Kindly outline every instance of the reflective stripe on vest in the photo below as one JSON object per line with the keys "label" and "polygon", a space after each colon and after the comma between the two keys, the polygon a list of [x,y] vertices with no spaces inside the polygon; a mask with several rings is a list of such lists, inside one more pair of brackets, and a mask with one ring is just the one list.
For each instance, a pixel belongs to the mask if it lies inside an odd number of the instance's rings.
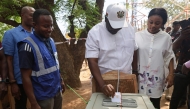
{"label": "reflective stripe on vest", "polygon": [[57,70],[59,70],[56,68],[58,68],[57,64],[56,66],[53,66],[49,68],[45,69],[44,62],[41,54],[39,48],[32,38],[30,37],[25,38],[32,44],[36,52],[36,54],[38,62],[39,67],[39,71],[35,72],[37,71],[32,71],[32,74],[30,75],[38,77],[39,76],[43,75],[48,74]]}

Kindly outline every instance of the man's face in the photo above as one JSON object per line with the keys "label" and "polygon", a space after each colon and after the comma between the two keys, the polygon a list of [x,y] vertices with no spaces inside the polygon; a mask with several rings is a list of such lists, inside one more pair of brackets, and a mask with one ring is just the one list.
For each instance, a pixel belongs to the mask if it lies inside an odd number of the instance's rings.
{"label": "man's face", "polygon": [[171,30],[171,28],[167,27],[166,30],[166,32],[170,32]]}
{"label": "man's face", "polygon": [[178,31],[180,27],[180,24],[176,24],[172,26],[173,28],[173,30]]}
{"label": "man's face", "polygon": [[53,20],[51,15],[40,15],[40,16],[37,21],[38,22],[34,22],[34,24],[35,32],[42,37],[47,38],[49,38],[50,37],[52,32],[54,28],[53,27]]}
{"label": "man's face", "polygon": [[112,34],[116,34],[121,28],[117,28],[115,29],[111,27],[113,26],[111,26],[107,17],[105,17],[106,27],[108,31]]}
{"label": "man's face", "polygon": [[22,19],[22,21],[25,25],[30,26],[32,27],[33,25],[33,14],[35,10],[34,8],[28,8],[28,10],[24,13],[21,15]]}

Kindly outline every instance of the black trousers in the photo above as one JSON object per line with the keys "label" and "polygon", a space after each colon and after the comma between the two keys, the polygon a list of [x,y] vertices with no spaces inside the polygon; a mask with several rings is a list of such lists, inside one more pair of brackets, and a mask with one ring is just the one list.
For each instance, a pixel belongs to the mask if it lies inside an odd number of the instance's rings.
{"label": "black trousers", "polygon": [[161,97],[159,98],[150,98],[150,100],[155,108],[156,109],[160,109],[160,101]]}
{"label": "black trousers", "polygon": [[13,99],[15,100],[15,109],[28,109],[26,108],[27,100],[27,96],[26,95],[22,84],[18,84],[18,86],[20,90],[21,96],[20,95],[20,100],[17,99]]}
{"label": "black trousers", "polygon": [[[183,77],[182,70],[181,72],[182,68],[183,65],[178,64],[177,67],[176,72],[175,70],[175,74],[178,74],[176,75],[181,74],[182,74]],[[180,101],[183,102],[185,102],[187,99],[187,92],[185,92],[182,97]],[[184,90],[187,91],[187,90],[188,89]]]}
{"label": "black trousers", "polygon": [[174,87],[170,103],[170,109],[177,109],[179,102],[182,98],[185,93],[186,93],[187,87],[189,85],[190,81],[190,75],[178,74],[180,73],[176,74],[175,73],[174,82]]}

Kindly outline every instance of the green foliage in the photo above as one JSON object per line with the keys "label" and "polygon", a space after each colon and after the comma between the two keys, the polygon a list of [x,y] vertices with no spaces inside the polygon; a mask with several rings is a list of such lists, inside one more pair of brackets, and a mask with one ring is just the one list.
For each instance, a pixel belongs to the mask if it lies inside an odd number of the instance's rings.
{"label": "green foliage", "polygon": [[83,29],[77,28],[75,28],[75,34],[76,38],[80,38],[80,34],[82,33]]}
{"label": "green foliage", "polygon": [[33,0],[1,0],[0,5],[0,17],[1,17],[7,20],[7,19],[12,20],[19,22],[20,22],[20,16],[19,18],[20,14],[20,11],[21,7],[28,5],[30,5],[35,1]]}
{"label": "green foliage", "polygon": [[[96,8],[94,0],[76,0],[76,3],[73,9],[73,5],[75,1],[75,0],[55,0],[55,5],[51,5],[53,9],[53,10],[56,14],[56,19],[62,19],[69,23],[70,24],[68,17],[68,16],[73,15],[74,15],[74,20],[73,18],[75,28],[75,32],[78,34],[77,37],[79,37],[79,36],[78,32],[79,33],[87,28],[89,29],[99,22],[100,21],[96,18],[99,16],[98,8]],[[33,6],[35,2],[35,0],[1,0],[0,5],[0,18],[2,18],[6,20],[15,21],[18,23],[20,23],[21,22],[20,13],[22,7],[27,5],[29,6]],[[0,28],[0,32],[4,33],[3,29]],[[67,32],[68,32],[70,27],[69,25]],[[1,23],[5,23],[7,22],[3,22]],[[6,27],[8,27],[7,29],[10,27],[8,26]]]}
{"label": "green foliage", "polygon": [[0,22],[0,40],[1,42],[5,31],[9,29],[14,28],[12,26],[8,25],[5,24]]}
{"label": "green foliage", "polygon": [[[174,21],[175,20],[181,20],[186,19],[184,11],[183,7],[184,8],[186,8],[188,4],[189,1],[187,0],[143,0],[144,3],[146,8],[150,9],[157,8],[161,7],[166,9],[168,13],[169,19],[169,20],[173,20],[170,23]],[[183,14],[180,14],[181,13]]]}
{"label": "green foliage", "polygon": [[[85,1],[85,0],[76,0],[76,4],[75,5],[73,11],[72,9],[73,5],[75,1],[75,0],[58,0],[56,5],[57,5],[59,8],[60,6],[58,14],[57,12],[57,17],[66,21],[69,23],[70,23],[68,17],[68,16],[73,15],[74,15],[74,24],[76,29],[77,27],[77,30],[86,29],[86,27],[88,28],[92,28],[92,26],[93,26],[99,22],[97,18],[98,14],[99,16],[98,8],[95,7],[95,5],[94,1],[88,0],[86,0],[87,1],[86,2],[82,4],[81,1]],[[68,32],[70,27],[69,27],[67,31]],[[83,8],[85,7],[86,9]],[[57,11],[57,8],[56,9]]]}
{"label": "green foliage", "polygon": [[[22,7],[27,5],[29,6],[33,4],[34,2],[34,0],[1,0],[0,5],[0,18],[8,21],[17,21],[15,22],[19,23],[21,22],[20,13]],[[5,31],[9,29],[14,28],[10,25],[7,25],[6,22],[1,22],[0,20],[0,39],[1,41]]]}

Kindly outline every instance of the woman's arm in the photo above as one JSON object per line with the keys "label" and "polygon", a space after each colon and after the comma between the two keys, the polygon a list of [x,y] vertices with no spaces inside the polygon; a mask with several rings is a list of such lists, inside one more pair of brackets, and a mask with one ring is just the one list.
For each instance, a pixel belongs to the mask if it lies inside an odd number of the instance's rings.
{"label": "woman's arm", "polygon": [[169,73],[167,77],[165,82],[167,83],[168,81],[168,85],[167,88],[171,87],[173,85],[174,71],[174,59],[172,58],[169,63],[168,69],[169,67]]}

